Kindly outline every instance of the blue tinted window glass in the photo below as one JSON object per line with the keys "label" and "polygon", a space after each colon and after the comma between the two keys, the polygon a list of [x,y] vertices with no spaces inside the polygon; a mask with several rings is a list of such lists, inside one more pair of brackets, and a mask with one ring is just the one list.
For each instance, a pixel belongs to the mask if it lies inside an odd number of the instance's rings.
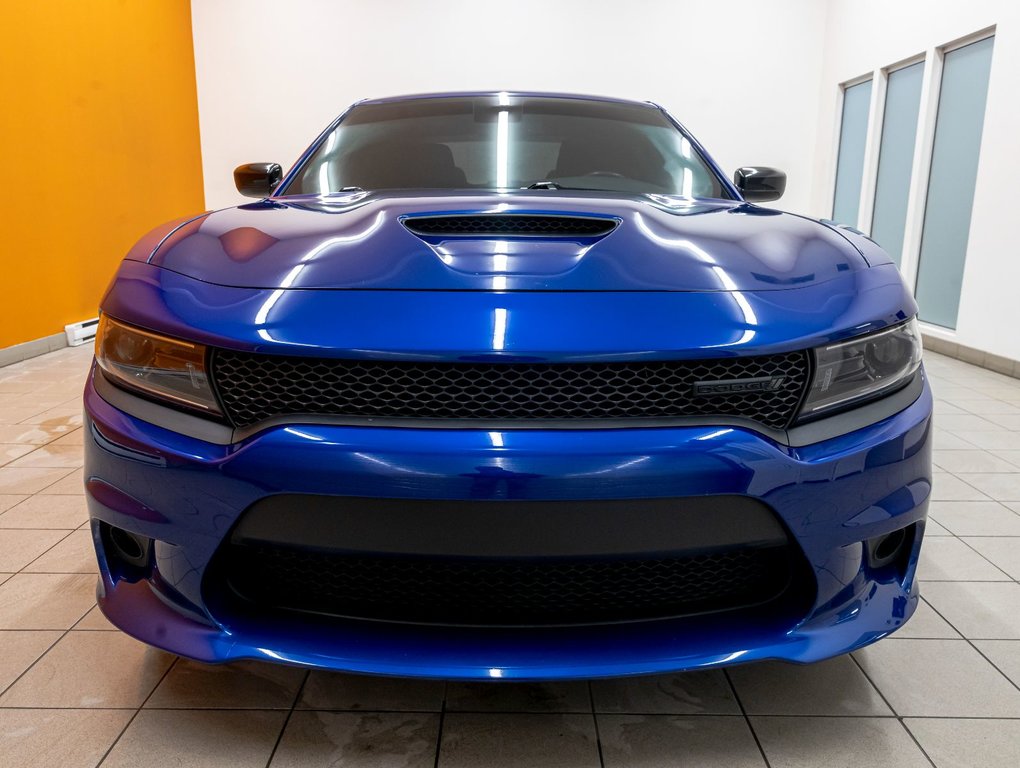
{"label": "blue tinted window glass", "polygon": [[919,63],[889,73],[887,85],[871,235],[890,255],[898,266],[901,262],[906,218],[924,67],[924,62]]}
{"label": "blue tinted window glass", "polygon": [[864,160],[872,86],[871,80],[844,89],[844,94],[833,210],[833,219],[843,224],[857,226]]}
{"label": "blue tinted window glass", "polygon": [[956,327],[974,194],[993,44],[993,37],[945,54],[923,230],[916,290],[921,319],[948,328]]}

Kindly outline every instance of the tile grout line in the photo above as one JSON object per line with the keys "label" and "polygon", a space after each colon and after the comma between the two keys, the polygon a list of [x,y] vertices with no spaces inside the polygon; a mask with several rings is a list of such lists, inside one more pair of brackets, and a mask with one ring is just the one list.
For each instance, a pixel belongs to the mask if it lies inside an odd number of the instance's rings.
{"label": "tile grout line", "polygon": [[[62,537],[52,545],[34,558],[17,571],[16,571],[12,577],[20,575],[36,575],[36,572],[26,571],[26,569],[45,556],[55,548],[65,541],[79,529],[12,529],[15,530],[50,530],[67,531],[66,535]],[[77,573],[63,573],[55,574],[42,572],[42,575],[84,575]],[[95,574],[95,570],[88,573]]]}
{"label": "tile grout line", "polygon": [[[273,761],[285,734],[300,699],[306,686],[311,673],[311,670],[306,670],[304,675],[282,725],[279,733],[267,760],[265,768],[269,768]],[[181,708],[187,710],[193,710],[197,708]]]}
{"label": "tile grout line", "polygon": [[[46,494],[45,491],[61,482],[65,480],[72,474],[84,468],[82,467],[67,468],[61,467],[55,467],[51,468],[34,468],[37,469],[52,469],[56,470],[65,469],[69,469],[56,480],[29,494],[29,498],[40,496],[84,496],[84,490],[82,493],[62,494]],[[16,507],[28,499],[20,501]],[[2,469],[12,469],[9,466]],[[12,494],[16,496],[22,494]],[[10,510],[5,510],[4,515],[5,513]],[[82,486],[84,489],[84,482]]]}
{"label": "tile grout line", "polygon": [[59,408],[69,404],[74,398],[68,400],[49,407],[44,407],[40,410],[25,417],[25,419],[19,421],[15,424],[9,426],[38,426],[38,424],[34,424],[26,423],[28,419],[33,419],[46,412],[55,408]]}
{"label": "tile grout line", "polygon": [[[962,544],[977,555],[989,565],[1007,578],[1004,580],[979,580],[991,583],[1018,582],[1012,576],[987,557],[981,552],[970,545],[965,538],[954,533],[952,536]],[[949,582],[952,583],[961,583],[959,580]],[[997,539],[1002,537],[993,537]]]}
{"label": "tile grout line", "polygon": [[[75,626],[79,623],[92,611],[96,604],[93,602],[78,618],[71,622],[70,626],[61,632],[59,636],[30,664],[8,685],[3,688],[0,692],[0,697],[9,691],[51,652],[61,642],[72,632]],[[79,528],[69,529],[10,529],[13,530],[52,530],[67,531],[66,535],[62,537],[50,547],[33,559],[18,569],[12,577],[23,574],[28,575],[35,575],[25,570],[69,538]],[[23,499],[9,509],[4,511],[4,516],[8,512],[40,494],[43,491],[62,481],[79,469],[75,466],[58,478],[58,479],[35,492],[29,494]],[[41,449],[60,439],[77,431],[82,426],[78,426],[62,434],[53,434],[49,435],[49,439],[43,443],[37,444],[28,444],[33,446],[32,449],[26,456],[30,455],[36,451]],[[128,725],[133,721],[134,715],[128,720]],[[104,760],[109,751],[108,749],[102,758]],[[19,424],[18,426],[39,426],[37,425],[25,425]],[[175,665],[171,664],[167,672]],[[60,574],[63,575],[76,575],[74,574]],[[37,630],[40,631],[53,631],[51,630]],[[118,735],[117,740],[121,737]]]}
{"label": "tile grout line", "polygon": [[[32,446],[33,450],[47,446],[53,442],[71,434],[82,427],[78,427],[70,431],[62,434],[53,435],[49,435],[47,440],[42,443],[12,443],[18,445],[28,445]],[[18,424],[14,425],[4,425],[7,426],[39,426],[37,425],[25,425]]]}
{"label": "tile grout line", "polygon": [[[1020,513],[1010,507],[1009,503],[1020,503],[1014,500],[999,500],[988,495],[987,500],[993,502],[1015,515],[1020,516]],[[977,488],[965,479],[955,473],[949,472],[945,474],[949,474],[980,493],[987,496],[984,492]],[[984,502],[985,500],[959,500],[952,503],[967,503]],[[1020,473],[968,473],[971,474],[1020,474]]]}
{"label": "tile grout line", "polygon": [[[952,538],[957,540],[1006,577],[1006,580],[979,580],[966,582],[962,580],[932,580],[919,578],[919,583],[1000,583],[1012,582],[1020,584],[1020,580],[1014,579],[1001,568],[969,544],[962,535],[957,534],[948,528],[940,525],[949,533],[949,537],[935,537],[939,538]],[[983,536],[982,538],[1020,538],[1019,537]],[[1005,504],[997,500],[992,500],[1005,509],[1010,509]],[[949,625],[963,637],[963,633],[950,623]],[[934,610],[934,606],[928,600],[923,601]],[[940,612],[938,615],[945,620]],[[951,473],[955,477],[955,473]]]}
{"label": "tile grout line", "polygon": [[851,660],[888,708],[894,717],[900,717],[898,713],[876,683],[872,679],[863,666],[856,657],[853,652],[847,654]]}
{"label": "tile grout line", "polygon": [[600,768],[605,768],[605,764],[599,726],[598,716],[595,706],[592,682],[589,678],[587,682],[589,701],[595,732],[597,752]]}
{"label": "tile grout line", "polygon": [[449,681],[444,681],[443,688],[443,698],[439,714],[439,721],[437,729],[436,743],[433,764],[433,768],[439,768],[440,759],[444,726],[447,707],[447,701]]}
{"label": "tile grout line", "polygon": [[[30,470],[51,471],[66,470],[60,477],[35,491],[28,494],[29,498],[41,495],[83,495],[81,494],[45,494],[46,490],[63,481],[73,473],[82,469],[82,467],[12,467],[7,465],[0,468],[0,470]],[[21,493],[13,492],[5,495],[24,495]],[[18,502],[19,505],[28,499]],[[4,515],[5,513],[10,510],[5,510]]]}
{"label": "tile grout line", "polygon": [[[978,499],[962,499],[950,500],[942,499],[937,501],[946,502],[966,503],[984,501],[994,501],[1005,507],[1005,505],[982,491],[971,483],[951,472],[943,471],[942,473],[954,478],[982,496],[984,498]],[[980,447],[979,450],[986,450]],[[937,500],[931,499],[932,502]],[[933,470],[933,475],[936,473]],[[934,481],[932,485],[934,486]]]}
{"label": "tile grout line", "polygon": [[[39,426],[40,422],[32,423],[28,422],[28,419],[33,419],[49,411],[61,408],[70,407],[81,402],[81,395],[77,395],[40,411],[25,418],[12,426]],[[57,416],[54,418],[71,418],[82,415],[80,409],[75,409],[70,416]]]}
{"label": "tile grout line", "polygon": [[[68,576],[97,575],[95,571],[18,571],[11,576],[26,575],[37,575]],[[56,543],[48,550],[37,557],[36,560],[46,555],[52,548],[57,546],[69,537],[65,537]],[[85,530],[83,529],[71,529],[68,535]],[[998,581],[990,581],[982,583],[1005,583],[1000,580]],[[37,529],[40,530],[64,530],[62,529]],[[28,530],[26,529],[13,529],[16,530]],[[33,563],[28,563],[27,567]]]}
{"label": "tile grout line", "polygon": [[[81,621],[92,609],[96,605],[93,604],[77,619],[72,622],[71,626],[64,630],[2,630],[6,631],[57,631],[61,632],[60,636],[30,664],[7,686],[0,690],[0,698],[9,691],[52,650],[58,644],[72,631],[74,625]],[[11,707],[0,707],[6,709]]]}
{"label": "tile grout line", "polygon": [[[63,465],[48,466],[46,465],[35,465],[27,464],[19,466],[19,462],[30,459],[36,452],[56,448],[75,448],[80,453],[83,446],[74,445],[66,446],[54,446],[50,444],[44,445],[28,445],[31,449],[29,452],[10,460],[2,466],[13,469],[78,469],[82,468],[82,464],[75,464],[71,466]],[[14,445],[26,445],[17,443]]]}
{"label": "tile grout line", "polygon": [[[924,720],[1016,722],[1020,721],[1020,715],[1012,716],[903,715],[889,714],[813,714],[807,715],[764,713],[757,713],[753,716],[758,719],[798,719],[807,718],[827,720]],[[721,713],[699,712],[677,713],[652,711],[648,712],[637,712],[601,713],[609,716],[659,718],[724,719],[746,719],[742,713]],[[286,707],[252,707],[148,706],[143,709],[147,712],[267,712],[272,713],[288,711]],[[440,711],[424,709],[405,709],[393,710],[373,708],[367,709],[332,709],[318,707],[299,710],[294,713],[311,713],[357,715],[367,714],[376,715],[388,714],[399,715],[439,715]],[[585,711],[552,711],[532,712],[517,710],[456,710],[451,714],[464,715],[495,715],[506,716],[529,715],[542,717],[559,715],[584,716],[592,713]],[[134,711],[134,707],[96,706],[3,706],[0,711]]]}
{"label": "tile grout line", "polygon": [[[930,601],[926,600],[925,601],[933,611],[955,631],[959,634],[962,639],[969,644],[971,648],[1016,689],[1020,691],[1020,683],[1015,682],[977,647],[972,639],[968,637],[945,616]],[[993,638],[981,638],[979,639],[996,640]],[[1007,640],[1009,638],[1001,638]]]}
{"label": "tile grout line", "polygon": [[[1015,450],[1020,450],[1020,430],[1002,430],[1001,432],[988,430],[963,430],[971,433],[978,432],[990,434],[1007,434],[1016,437],[1017,444],[1016,448],[1000,447],[991,448],[984,445],[979,445],[972,440],[966,439],[953,430],[937,427],[948,435],[974,448],[957,448],[933,447],[933,450],[955,450],[988,453],[1014,466],[1016,470],[1001,474],[1017,474],[1020,470],[1020,465],[998,455],[998,451]],[[938,471],[949,472],[940,467]],[[969,473],[973,474],[989,474],[987,473]]]}
{"label": "tile grout line", "polygon": [[[95,600],[89,607],[62,632],[60,636],[7,686],[0,691],[0,697],[11,689],[52,650],[58,644],[72,631],[73,627],[83,619],[96,605]],[[11,579],[21,574],[30,575],[23,570],[69,537],[75,531],[71,530],[52,546],[24,566],[12,575]],[[38,630],[42,631],[60,631],[58,630]],[[33,494],[28,498],[32,498],[36,494]]]}
{"label": "tile grout line", "polygon": [[[25,498],[19,501],[7,509],[0,513],[0,523],[6,515],[20,507],[38,496],[34,493],[25,495]],[[80,528],[80,525],[73,529],[59,528],[10,528],[0,526],[0,530],[76,530]],[[10,495],[24,495],[22,494],[7,494]],[[51,496],[56,494],[47,494]],[[77,466],[75,469],[81,468]]]}
{"label": "tile grout line", "polygon": [[938,768],[932,758],[921,744],[915,735],[905,722],[903,717],[897,717],[896,719],[902,729],[910,738],[917,747],[921,753],[933,768]]}
{"label": "tile grout line", "polygon": [[180,660],[179,655],[173,661],[166,670],[128,720],[124,726],[96,764],[96,768],[100,768],[138,716],[148,701],[170,673],[177,665]]}
{"label": "tile grout line", "polygon": [[[935,607],[933,603],[922,596],[920,597],[929,607],[933,611],[964,640],[969,644],[972,649],[1015,688],[1020,691],[1020,684],[1012,679],[979,648],[961,629],[957,627],[940,611]],[[968,544],[963,537],[946,528],[950,535],[972,550],[984,560],[1008,577],[1010,576]],[[987,582],[984,583],[1020,583],[1020,580],[1011,579],[1007,581]],[[1015,512],[998,499],[993,500],[1005,509]],[[966,583],[961,581],[941,582],[942,583]],[[925,581],[922,577],[921,581],[922,585]],[[993,538],[1003,538],[1001,537],[989,537]]]}
{"label": "tile grout line", "polygon": [[933,768],[937,768],[934,762],[920,743],[903,721],[903,717],[896,710],[879,687],[864,668],[852,651],[849,656],[865,678],[889,709],[900,726],[907,734],[917,747],[925,758]]}
{"label": "tile grout line", "polygon": [[[981,414],[968,409],[962,405],[955,403],[950,400],[945,400],[944,402],[958,408],[966,414],[977,416],[981,418],[985,418],[988,416],[993,416],[996,414]],[[1012,405],[1012,404],[998,398],[988,398],[995,402],[1005,405]],[[957,400],[968,400],[968,398],[960,398]],[[954,415],[952,414],[943,414],[946,415]],[[972,399],[979,399],[977,398],[969,398]]]}
{"label": "tile grout line", "polygon": [[[922,579],[923,583],[930,584],[1006,584],[1018,582],[1007,574],[1005,579],[972,579],[962,580],[930,578]],[[996,567],[993,563],[989,563],[992,567]],[[32,572],[35,573],[45,573],[43,572]],[[944,539],[949,537],[940,537]],[[67,572],[58,572],[62,574]],[[977,551],[976,554],[981,555]],[[48,575],[56,575],[52,573]]]}
{"label": "tile grout line", "polygon": [[[40,443],[24,442],[4,443],[10,445],[21,445],[28,446],[32,449],[28,453],[10,461],[16,461],[29,455],[37,450],[47,447],[52,443],[73,434],[83,427],[79,425],[63,433],[47,435],[47,441]],[[34,424],[19,424],[9,425],[1,425],[7,427],[39,427],[42,425]],[[50,467],[50,469],[60,469],[63,467]],[[3,466],[8,467],[10,462]]]}
{"label": "tile grout line", "polygon": [[[81,622],[95,606],[94,604],[83,616],[75,620],[74,625],[67,629],[51,628],[0,628],[0,635],[8,632],[13,633],[64,632],[72,631],[81,632],[121,632],[115,628],[104,628],[100,629],[90,628],[77,628],[77,624]],[[83,575],[81,574],[59,574],[62,575]],[[26,574],[30,576],[36,574]],[[44,574],[48,576],[53,574]]]}
{"label": "tile grout line", "polygon": [[[1020,474],[1020,469],[1013,472],[954,472],[950,470],[940,469],[942,473],[951,475],[988,498],[987,500],[995,501],[1015,513],[1016,512],[1006,505],[1010,503],[1020,503],[1020,499],[997,499],[983,491],[966,479],[966,475],[1016,475]],[[978,451],[987,453],[991,453],[989,449],[978,447]],[[1015,433],[1020,441],[1020,432]],[[962,501],[983,501],[981,500],[959,500]]]}
{"label": "tile grout line", "polygon": [[727,668],[723,668],[722,672],[733,694],[740,711],[742,717],[749,730],[763,760],[766,768],[772,768],[771,764],[758,735],[749,717],[734,683]]}

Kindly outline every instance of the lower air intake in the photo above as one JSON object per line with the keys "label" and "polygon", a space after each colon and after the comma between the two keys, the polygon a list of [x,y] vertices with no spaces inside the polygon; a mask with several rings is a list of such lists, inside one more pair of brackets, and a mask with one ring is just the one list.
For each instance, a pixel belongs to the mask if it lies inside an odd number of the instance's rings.
{"label": "lower air intake", "polygon": [[791,580],[792,560],[787,546],[748,547],[688,556],[622,559],[495,559],[371,556],[307,550],[273,544],[249,545],[230,544],[225,554],[224,573],[233,592],[260,609],[279,609],[352,618],[449,625],[504,626],[572,625],[650,620],[737,609],[763,603],[781,594]]}

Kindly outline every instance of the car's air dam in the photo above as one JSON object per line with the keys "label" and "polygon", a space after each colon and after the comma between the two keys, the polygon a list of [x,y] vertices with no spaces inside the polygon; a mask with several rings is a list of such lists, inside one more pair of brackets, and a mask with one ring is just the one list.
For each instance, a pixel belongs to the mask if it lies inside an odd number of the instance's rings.
{"label": "car's air dam", "polygon": [[683,498],[547,501],[523,500],[411,500],[289,494],[265,498],[245,512],[216,556],[206,576],[205,592],[210,605],[225,597],[241,600],[251,612],[285,610],[350,618],[464,626],[555,626],[651,620],[746,608],[787,597],[807,609],[814,594],[787,594],[790,583],[812,584],[809,565],[769,506],[747,496],[725,495]]}

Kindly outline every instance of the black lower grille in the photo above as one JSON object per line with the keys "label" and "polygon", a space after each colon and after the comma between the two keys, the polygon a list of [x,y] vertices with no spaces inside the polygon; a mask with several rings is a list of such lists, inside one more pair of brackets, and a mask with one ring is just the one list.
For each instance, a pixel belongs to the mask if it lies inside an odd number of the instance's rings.
{"label": "black lower grille", "polygon": [[217,350],[212,361],[213,378],[229,419],[237,426],[248,426],[273,417],[299,414],[382,419],[458,419],[491,421],[665,419],[694,416],[739,417],[781,430],[791,423],[807,382],[808,360],[806,352],[694,361],[651,361],[612,363],[526,363],[401,362],[289,357]]}
{"label": "black lower grille", "polygon": [[232,592],[261,609],[281,609],[364,619],[460,625],[559,625],[638,621],[735,609],[765,602],[783,593],[791,578],[793,560],[788,546],[749,547],[671,557],[612,559],[491,559],[384,556],[317,551],[270,544],[229,544],[221,555],[224,577]]}

